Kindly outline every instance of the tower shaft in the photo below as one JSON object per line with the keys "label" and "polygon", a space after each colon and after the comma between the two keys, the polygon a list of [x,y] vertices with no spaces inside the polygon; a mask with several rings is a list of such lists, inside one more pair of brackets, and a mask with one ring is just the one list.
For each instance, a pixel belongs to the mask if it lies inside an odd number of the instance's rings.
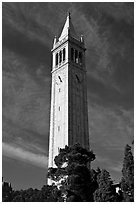
{"label": "tower shaft", "polygon": [[72,24],[70,16],[68,16],[61,34],[58,40],[55,38],[52,51],[53,58],[52,73],[52,79],[51,100],[50,123],[50,129],[49,152],[49,167],[55,167],[54,161],[54,157],[58,154],[59,148],[63,148],[67,145],[72,145],[76,143],[80,143],[84,147],[88,149],[89,147],[89,137],[88,120],[87,97],[87,82],[86,78],[85,55],[85,48],[84,46],[83,35],[80,39],[76,34],[74,28]]}

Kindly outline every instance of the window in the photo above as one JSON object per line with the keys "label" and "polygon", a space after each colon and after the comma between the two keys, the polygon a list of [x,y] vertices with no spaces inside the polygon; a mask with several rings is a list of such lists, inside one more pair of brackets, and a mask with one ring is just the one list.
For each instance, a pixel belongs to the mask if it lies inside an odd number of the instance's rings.
{"label": "window", "polygon": [[76,78],[79,83],[80,81],[78,75],[76,73]]}
{"label": "window", "polygon": [[74,50],[75,49],[71,48],[71,61],[74,61]]}
{"label": "window", "polygon": [[60,87],[59,89],[59,93],[61,91]]}
{"label": "window", "polygon": [[79,52],[79,60],[80,66],[82,63],[82,54],[83,53]]}
{"label": "window", "polygon": [[78,63],[78,52],[79,51],[75,50],[75,62]]}
{"label": "window", "polygon": [[60,76],[58,76],[58,77],[60,81],[61,83],[62,81],[62,80]]}
{"label": "window", "polygon": [[62,61],[62,51],[60,51],[59,54],[59,63],[63,62]]}
{"label": "window", "polygon": [[63,61],[65,61],[65,47],[63,50]]}
{"label": "window", "polygon": [[60,131],[60,126],[58,126],[58,131]]}
{"label": "window", "polygon": [[58,65],[58,52],[56,55],[56,65]]}
{"label": "window", "polygon": [[60,110],[60,105],[59,107],[59,112]]}

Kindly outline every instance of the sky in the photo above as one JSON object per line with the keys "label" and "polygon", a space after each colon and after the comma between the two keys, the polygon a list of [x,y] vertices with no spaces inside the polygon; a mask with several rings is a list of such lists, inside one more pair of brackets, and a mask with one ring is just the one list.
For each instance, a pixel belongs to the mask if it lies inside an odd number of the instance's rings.
{"label": "sky", "polygon": [[133,3],[116,2],[100,3],[85,3],[81,2],[77,3],[62,3],[44,2],[40,3],[32,2],[21,2],[17,3],[9,2],[2,2],[2,63],[3,67],[2,76],[2,104],[3,102],[2,114],[3,122],[2,127],[3,137],[2,135],[3,145],[2,143],[3,158],[2,173],[5,180],[12,183],[12,189],[41,188],[46,182],[48,159],[49,121],[51,81],[51,67],[52,65],[51,52],[54,36],[59,36],[66,19],[67,13],[70,10],[73,25],[78,35],[84,34],[85,44],[87,49],[86,54],[87,80],[88,107],[90,148],[96,154],[96,159],[92,163],[92,168],[96,169],[97,167],[104,168],[110,172],[112,178],[115,182],[120,180],[125,144],[132,144],[133,139],[134,123],[133,113],[134,107],[134,35],[134,7]]}

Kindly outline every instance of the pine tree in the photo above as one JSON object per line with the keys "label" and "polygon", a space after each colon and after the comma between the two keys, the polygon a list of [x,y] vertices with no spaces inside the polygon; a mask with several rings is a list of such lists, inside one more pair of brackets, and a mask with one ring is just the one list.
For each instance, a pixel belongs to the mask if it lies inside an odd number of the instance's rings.
{"label": "pine tree", "polygon": [[110,176],[109,172],[105,170],[101,170],[101,173],[100,171],[97,177],[98,188],[96,190],[94,194],[94,201],[97,202],[112,202],[117,200],[115,200],[116,198],[116,194],[115,190],[112,185],[113,183],[110,177]]}
{"label": "pine tree", "polygon": [[3,182],[2,189],[2,202],[11,202],[12,198],[12,195],[13,191],[10,183],[6,182]]}
{"label": "pine tree", "polygon": [[134,159],[132,154],[131,147],[128,145],[126,145],[124,155],[124,159],[123,163],[122,174],[121,187],[123,194],[123,201],[128,202],[133,202],[134,200]]}
{"label": "pine tree", "polygon": [[89,151],[84,148],[83,148],[78,144],[71,146],[65,146],[65,148],[64,149],[60,149],[59,155],[55,157],[54,161],[57,167],[58,168],[50,168],[48,173],[48,177],[56,182],[56,184],[60,190],[61,192],[61,196],[63,199],[63,201],[71,202],[74,201],[91,201],[91,189],[90,191],[91,183],[91,178],[90,171],[88,167],[90,162],[94,160],[95,156],[92,151]]}
{"label": "pine tree", "polygon": [[96,190],[98,187],[98,183],[97,179],[98,175],[102,172],[101,171],[99,167],[95,170],[94,169],[90,169],[91,181],[91,185],[90,183],[91,188],[91,192],[92,196],[91,201],[94,201],[94,196],[93,195]]}

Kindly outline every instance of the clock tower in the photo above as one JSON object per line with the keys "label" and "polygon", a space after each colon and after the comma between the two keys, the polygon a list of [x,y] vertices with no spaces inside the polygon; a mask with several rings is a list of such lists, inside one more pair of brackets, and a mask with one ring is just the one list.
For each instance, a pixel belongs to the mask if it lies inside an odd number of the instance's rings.
{"label": "clock tower", "polygon": [[53,61],[52,66],[52,79],[51,100],[50,123],[50,128],[49,151],[49,162],[48,167],[55,167],[54,161],[54,157],[58,154],[59,148],[63,148],[67,145],[72,145],[76,143],[80,143],[85,148],[89,149],[89,138],[88,119],[87,96],[87,82],[86,77],[85,54],[85,49],[83,36],[78,37],[74,29],[73,25],[71,21],[70,13],[68,13],[67,18],[59,38],[55,37],[54,40],[52,52]]}

